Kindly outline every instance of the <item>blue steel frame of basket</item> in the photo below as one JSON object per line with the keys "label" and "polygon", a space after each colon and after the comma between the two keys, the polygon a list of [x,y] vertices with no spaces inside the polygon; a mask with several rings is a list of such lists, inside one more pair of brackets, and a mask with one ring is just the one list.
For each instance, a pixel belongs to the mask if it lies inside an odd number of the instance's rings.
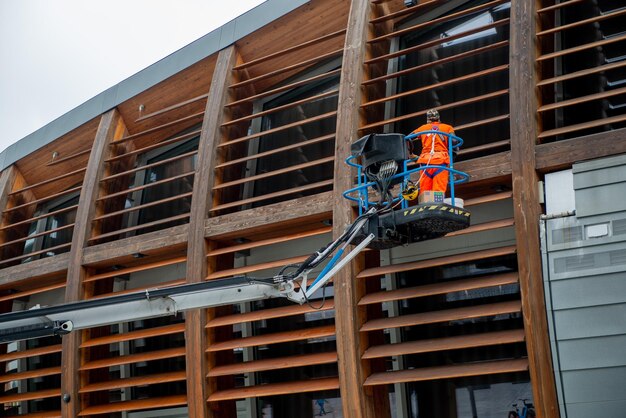
{"label": "blue steel frame of basket", "polygon": [[[455,184],[463,183],[469,180],[469,174],[453,169],[453,153],[450,151],[450,162],[449,166],[437,165],[425,165],[408,170],[408,165],[416,161],[418,157],[411,159],[404,160],[403,165],[403,171],[394,175],[392,179],[403,178],[403,189],[410,179],[411,174],[420,172],[420,171],[433,168],[445,170],[449,172],[451,205],[455,207]],[[373,182],[367,182],[362,166],[352,161],[358,157],[350,155],[345,161],[350,166],[357,168],[357,176],[358,180],[357,187],[352,188],[344,192],[343,196],[348,199],[359,203],[359,216],[370,207],[378,204],[369,200],[369,188],[376,184]],[[452,151],[459,148],[463,143],[462,138],[445,132],[429,130],[430,131],[422,131],[405,136],[405,141],[410,141],[422,135],[432,133],[448,137],[448,149]],[[393,203],[402,200],[401,207],[405,210],[408,206],[408,202],[399,196],[393,198]]]}

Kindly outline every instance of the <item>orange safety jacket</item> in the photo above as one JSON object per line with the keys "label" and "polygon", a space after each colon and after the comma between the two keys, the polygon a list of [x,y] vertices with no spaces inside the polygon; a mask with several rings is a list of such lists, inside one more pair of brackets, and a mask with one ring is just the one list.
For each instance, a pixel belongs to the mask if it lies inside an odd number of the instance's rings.
{"label": "orange safety jacket", "polygon": [[[422,143],[422,150],[417,162],[418,164],[439,165],[450,164],[448,145],[448,136],[444,135],[438,135],[434,133],[421,134],[419,137]],[[411,134],[426,131],[439,131],[454,135],[454,130],[452,126],[438,122],[434,122],[425,124],[414,130]]]}

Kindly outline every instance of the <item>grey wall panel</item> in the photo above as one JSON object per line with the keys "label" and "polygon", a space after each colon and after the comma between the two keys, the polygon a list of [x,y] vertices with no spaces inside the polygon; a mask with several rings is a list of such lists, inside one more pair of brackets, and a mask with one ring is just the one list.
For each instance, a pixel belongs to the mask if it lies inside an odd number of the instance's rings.
{"label": "grey wall panel", "polygon": [[626,210],[626,199],[616,199],[615,196],[626,196],[626,155],[619,155],[612,157],[573,165],[575,198],[576,204],[576,214],[578,218]]}
{"label": "grey wall panel", "polygon": [[[562,218],[551,219],[547,221],[548,226],[547,233],[547,247],[550,252],[562,250],[596,246],[600,245],[626,241],[626,213],[618,213],[601,215],[580,219],[573,216]],[[599,225],[604,225],[607,230],[607,236],[591,236],[590,231]]]}
{"label": "grey wall panel", "polygon": [[555,251],[548,254],[549,261],[550,281],[587,276],[609,274],[626,271],[626,246],[624,242],[615,243],[561,251]]}
{"label": "grey wall panel", "polygon": [[574,180],[574,187],[577,192],[580,190],[587,188],[595,188],[599,186],[605,186],[611,184],[622,182],[626,182],[626,166],[622,165],[626,163],[626,158],[620,155],[621,164],[610,167],[605,167],[601,169],[585,171],[577,171]]}
{"label": "grey wall panel", "polygon": [[599,187],[579,190],[576,191],[576,211],[577,217],[582,217],[621,211],[626,210],[626,199],[615,199],[615,196],[626,196],[626,182],[620,182]]}
{"label": "grey wall panel", "polygon": [[626,334],[621,335],[562,341],[558,343],[561,361],[561,371],[623,366],[626,366]]}
{"label": "grey wall panel", "polygon": [[554,312],[554,319],[557,340],[561,340],[590,337],[626,334],[626,304],[616,304],[612,305],[598,306],[584,308],[564,310]]}
{"label": "grey wall panel", "polygon": [[[573,186],[575,190],[576,216],[545,220],[542,232],[542,255],[547,308],[557,387],[563,418],[602,417],[626,417],[626,197],[626,154],[614,157],[573,165]],[[545,187],[556,194],[549,199],[559,199],[559,189]],[[567,198],[569,190],[562,193]]]}
{"label": "grey wall panel", "polygon": [[554,310],[558,310],[600,305],[622,303],[626,303],[626,272],[618,273],[556,281],[551,283],[552,297],[551,303]]}
{"label": "grey wall panel", "polygon": [[572,403],[567,406],[567,418],[624,418],[626,409],[626,400],[621,400],[619,401],[591,402],[581,403]]}
{"label": "grey wall panel", "polygon": [[626,400],[626,367],[618,367],[616,368],[593,369],[563,372],[562,376],[565,393],[565,399],[567,404],[572,403],[589,402],[610,401],[622,401]]}
{"label": "grey wall panel", "polygon": [[576,174],[583,173],[594,170],[603,169],[608,167],[612,167],[618,165],[626,165],[626,154],[620,154],[614,156],[588,161],[577,163],[573,165],[573,172]]}

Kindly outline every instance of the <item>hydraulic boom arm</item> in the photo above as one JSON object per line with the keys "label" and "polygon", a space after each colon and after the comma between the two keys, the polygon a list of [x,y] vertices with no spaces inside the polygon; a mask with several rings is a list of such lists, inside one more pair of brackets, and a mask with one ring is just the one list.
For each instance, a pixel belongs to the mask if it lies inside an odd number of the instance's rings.
{"label": "hydraulic boom arm", "polygon": [[[37,307],[29,310],[9,313],[0,315],[0,343],[53,335],[63,335],[72,331],[136,320],[172,315],[192,309],[214,307],[222,305],[282,297],[301,304],[308,300],[319,288],[328,283],[334,274],[365,248],[375,236],[371,235],[357,246],[337,263],[345,247],[352,241],[348,239],[311,285],[307,287],[307,276],[318,260],[322,261],[335,250],[330,248],[336,241],[327,247],[331,252],[320,251],[310,257],[306,266],[294,276],[280,274],[271,278],[262,278],[258,279],[241,276],[153,290],[47,307]],[[364,223],[357,221],[348,231]],[[352,231],[353,238],[356,231]]]}

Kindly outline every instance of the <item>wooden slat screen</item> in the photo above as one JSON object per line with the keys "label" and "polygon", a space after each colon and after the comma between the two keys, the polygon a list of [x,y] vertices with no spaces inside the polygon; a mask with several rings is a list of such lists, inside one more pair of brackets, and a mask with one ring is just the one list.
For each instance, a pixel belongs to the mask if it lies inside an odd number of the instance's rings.
{"label": "wooden slat screen", "polygon": [[[88,415],[89,411],[131,411],[172,406],[171,399],[177,399],[176,405],[186,405],[185,341],[184,337],[185,327],[182,315],[178,315],[104,326],[90,329],[80,346],[81,365],[79,370],[81,375],[81,385],[79,389],[83,401],[81,415]],[[168,258],[156,258],[152,256],[139,257],[125,264],[120,263],[91,269],[85,280],[86,298],[91,299],[136,292],[143,292],[147,289],[163,288],[185,283],[185,255]]]}
{"label": "wooden slat screen", "polygon": [[[393,262],[388,265],[367,268],[358,274],[356,280],[382,281],[385,287],[381,290],[368,292],[359,301],[359,306],[382,309],[386,315],[369,319],[361,326],[361,332],[369,336],[384,331],[386,338],[369,346],[361,356],[364,361],[385,361],[386,370],[373,372],[365,381],[365,386],[463,378],[485,379],[492,374],[507,374],[513,380],[528,380],[527,365],[518,278],[515,259],[516,247],[510,245],[500,246],[496,245],[491,248],[464,252],[416,261]],[[510,191],[466,199],[466,207],[473,212],[479,221],[468,229],[444,238],[452,247],[463,248],[462,243],[478,242],[481,235],[493,231],[513,230],[513,222],[509,219],[493,219],[513,210]],[[427,241],[438,248],[434,241]]]}
{"label": "wooden slat screen", "polygon": [[26,179],[19,173],[8,198],[7,205],[3,209],[0,227],[0,268],[5,268],[16,264],[20,264],[66,252],[70,249],[75,216],[90,149],[63,156],[54,156],[48,161],[41,163],[41,169],[49,171],[52,175],[42,176],[40,171],[37,175],[46,179],[29,185]]}
{"label": "wooden slat screen", "polygon": [[[265,397],[294,393],[284,391],[287,386],[306,387],[303,391],[315,392],[328,389],[338,389],[337,376],[337,358],[335,342],[334,309],[332,290],[327,289],[327,300],[323,303],[317,298],[309,304],[297,305],[282,299],[262,301],[222,308],[207,320],[208,344],[206,350],[210,363],[207,378],[218,390],[209,395],[208,402],[219,402],[243,398]],[[284,232],[268,229],[264,234],[244,233],[239,239],[212,243],[208,252],[209,265],[213,267],[206,280],[248,273],[252,277],[267,277],[278,273],[283,266],[301,262],[322,245],[330,241],[332,228],[319,223],[318,226],[308,225]]]}
{"label": "wooden slat screen", "polygon": [[[61,339],[57,337],[42,337],[0,345],[0,408],[6,416],[21,415],[38,412],[43,416],[57,416],[61,407],[60,397],[53,395],[60,392],[61,382]],[[64,272],[50,277],[27,281],[20,281],[5,285],[0,290],[0,313],[25,310],[37,306],[56,305],[63,302],[66,279]]]}
{"label": "wooden slat screen", "polygon": [[626,79],[626,36],[623,31],[623,23],[626,10],[616,3],[607,2],[591,3],[576,1],[567,1],[556,4],[552,1],[543,0],[540,4],[538,15],[539,28],[536,34],[539,48],[537,59],[538,65],[538,81],[540,104],[538,110],[540,122],[538,140],[542,142],[557,141],[626,127],[626,89],[623,84]]}
{"label": "wooden slat screen", "polygon": [[392,7],[378,9],[388,12],[373,16],[370,23],[375,30],[368,42],[371,56],[366,62],[368,78],[363,81],[364,101],[361,106],[367,117],[367,122],[361,126],[360,133],[400,132],[407,134],[425,122],[426,112],[431,108],[438,108],[443,122],[453,125],[457,134],[466,142],[456,159],[468,159],[500,152],[509,148],[509,113],[508,64],[509,2],[505,0],[493,0],[480,4],[475,2],[468,5],[436,12],[444,3],[436,1],[423,2],[413,7],[397,10]]}
{"label": "wooden slat screen", "polygon": [[133,133],[126,132],[125,136],[109,145],[108,155],[105,159],[105,174],[100,183],[100,194],[97,199],[97,212],[93,222],[93,233],[88,242],[92,245],[154,231],[190,222],[189,218],[200,128],[204,112],[197,109],[206,99],[206,94],[198,96],[153,112],[138,119],[143,130]]}
{"label": "wooden slat screen", "polygon": [[225,134],[219,144],[216,177],[213,187],[214,203],[210,211],[213,216],[273,203],[330,190],[334,159],[334,143],[339,75],[345,35],[345,29],[297,43],[261,57],[237,63],[230,87],[232,99],[226,104],[227,120],[222,125]]}

